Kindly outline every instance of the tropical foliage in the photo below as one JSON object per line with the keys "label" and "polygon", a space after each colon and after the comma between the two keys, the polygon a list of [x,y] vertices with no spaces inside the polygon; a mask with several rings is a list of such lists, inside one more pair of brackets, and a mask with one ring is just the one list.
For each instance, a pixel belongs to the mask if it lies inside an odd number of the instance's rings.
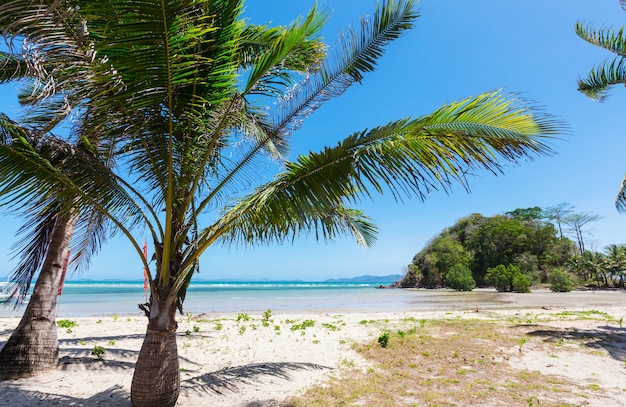
{"label": "tropical foliage", "polygon": [[592,284],[599,287],[617,287],[624,288],[624,278],[626,274],[626,246],[613,244],[606,247],[605,253],[590,251],[586,251],[569,259],[566,265],[568,270],[582,282],[586,284]]}
{"label": "tropical foliage", "polygon": [[507,266],[501,264],[499,265],[488,269],[484,279],[487,284],[496,288],[500,292],[512,292],[525,293],[530,292],[530,281],[527,276],[523,274],[517,266],[510,264]]}
{"label": "tropical foliage", "polygon": [[[502,291],[516,291],[525,292],[531,284],[550,284],[552,291],[569,291],[577,284],[607,287],[623,287],[626,273],[626,246],[611,244],[601,253],[585,249],[583,236],[587,234],[583,226],[599,217],[591,214],[574,212],[574,205],[565,203],[543,209],[538,207],[516,209],[505,214],[486,217],[479,214],[473,214],[460,219],[452,226],[443,230],[416,254],[400,284],[404,287],[425,287],[429,288],[448,287],[459,290],[468,285],[459,281],[470,281],[461,271],[466,268],[470,270],[470,277],[479,285],[493,286]],[[560,237],[564,232],[574,238]],[[557,230],[552,222],[559,224]],[[585,218],[589,222],[580,222]]]}
{"label": "tropical foliage", "polygon": [[425,248],[415,255],[402,284],[406,286],[417,286],[434,288],[448,285],[446,276],[454,265],[461,264],[470,268],[473,277],[478,285],[490,284],[484,279],[489,269],[502,265],[506,267],[513,264],[533,283],[546,282],[550,272],[553,268],[564,265],[575,249],[572,242],[567,238],[559,239],[553,225],[544,219],[541,208],[520,208],[503,215],[485,217],[479,214],[473,214],[459,220],[452,226],[444,230],[427,244]]}
{"label": "tropical foliage", "polygon": [[[31,120],[20,121],[21,137],[12,136],[0,149],[0,184],[3,198],[17,205],[38,196],[72,203],[62,213],[94,208],[126,235],[149,273],[150,299],[140,306],[149,320],[130,390],[133,405],[175,405],[180,386],[176,340],[176,310],[182,311],[187,288],[202,253],[210,246],[280,242],[309,231],[322,240],[350,234],[365,246],[374,242],[377,229],[363,212],[353,207],[359,200],[387,190],[398,199],[412,195],[422,199],[433,189],[449,190],[456,183],[467,186],[466,173],[483,169],[499,174],[504,164],[551,152],[545,140],[564,129],[556,120],[520,100],[495,91],[449,103],[429,115],[402,119],[348,136],[333,146],[288,161],[289,138],[322,103],[341,94],[374,68],[386,45],[412,27],[417,15],[415,0],[386,1],[356,29],[343,34],[337,49],[328,51],[318,38],[328,15],[317,6],[287,27],[254,26],[244,21],[242,0],[133,1],[113,0],[105,3],[80,1],[37,2],[13,0],[0,6],[0,17],[9,21],[6,30],[12,41],[23,41],[33,53],[6,55],[11,64],[21,57],[38,68],[48,93],[32,103]],[[53,142],[59,136],[50,134],[69,113],[80,119],[80,131],[72,133],[85,143],[89,154],[77,153],[76,149],[62,149],[57,162],[33,147],[41,136]],[[132,228],[139,222],[145,226],[155,248],[154,265],[142,256],[141,239]],[[260,174],[263,163],[271,159],[280,161],[285,169],[268,182]],[[104,165],[98,152],[103,145],[109,146],[117,166]],[[67,41],[66,27],[74,29],[72,39]],[[29,124],[41,118],[41,128]],[[68,166],[85,169],[70,172]]]}
{"label": "tropical foliage", "polygon": [[574,286],[574,282],[572,278],[565,272],[559,269],[554,269],[550,274],[550,287],[551,291],[556,292],[570,292]]}
{"label": "tropical foliage", "polygon": [[461,264],[455,264],[449,270],[445,277],[445,282],[449,287],[458,291],[472,291],[476,285],[472,275],[471,269],[465,265]]}

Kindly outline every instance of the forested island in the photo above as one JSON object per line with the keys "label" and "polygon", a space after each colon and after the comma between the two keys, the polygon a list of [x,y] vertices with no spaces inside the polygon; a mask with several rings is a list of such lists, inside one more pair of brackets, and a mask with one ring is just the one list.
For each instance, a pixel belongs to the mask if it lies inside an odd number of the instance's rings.
{"label": "forested island", "polygon": [[574,206],[566,202],[552,207],[519,208],[506,213],[488,217],[475,213],[459,219],[455,224],[439,233],[414,257],[403,278],[397,285],[404,288],[411,287],[438,288],[447,287],[468,292],[477,286],[493,286],[499,291],[529,292],[532,285],[548,285],[554,291],[569,291],[578,286],[610,288],[615,287],[624,288],[624,276],[626,269],[626,246],[615,244],[608,245],[603,252],[589,250],[585,245],[589,224],[599,219],[597,215],[576,212]]}

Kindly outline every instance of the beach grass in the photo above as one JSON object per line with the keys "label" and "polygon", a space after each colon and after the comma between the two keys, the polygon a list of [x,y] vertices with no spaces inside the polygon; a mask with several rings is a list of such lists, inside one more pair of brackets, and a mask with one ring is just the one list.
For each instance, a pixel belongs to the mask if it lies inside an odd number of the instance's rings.
{"label": "beach grass", "polygon": [[[553,357],[564,356],[575,347],[577,351],[592,352],[588,345],[595,338],[579,334],[578,342],[568,339],[569,348],[565,350],[555,337],[572,338],[572,332],[566,329],[544,329],[536,324],[518,323],[499,319],[490,320],[462,318],[421,321],[402,321],[400,326],[387,324],[384,329],[388,336],[384,348],[379,339],[362,344],[355,344],[354,349],[367,360],[369,368],[359,369],[346,362],[341,365],[339,374],[326,384],[307,389],[303,394],[290,398],[281,404],[282,407],[361,405],[386,407],[397,406],[511,405],[520,406],[580,406],[590,393],[606,391],[597,385],[577,382],[556,374],[546,374],[537,370],[520,368],[518,362],[525,360],[527,350],[550,352]],[[570,320],[574,318],[586,319],[590,315],[582,313],[567,316]],[[378,321],[367,321],[378,326]]]}

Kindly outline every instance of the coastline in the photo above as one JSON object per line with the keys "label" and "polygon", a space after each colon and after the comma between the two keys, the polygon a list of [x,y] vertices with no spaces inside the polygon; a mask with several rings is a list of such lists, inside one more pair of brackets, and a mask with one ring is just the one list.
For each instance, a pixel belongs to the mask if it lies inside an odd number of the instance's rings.
{"label": "coastline", "polygon": [[[352,348],[354,344],[372,342],[383,332],[405,326],[407,321],[459,319],[478,319],[504,321],[515,319],[522,321],[530,315],[544,327],[569,327],[580,331],[614,329],[623,333],[620,320],[626,316],[626,294],[622,291],[577,291],[569,293],[534,292],[529,294],[496,293],[489,290],[478,290],[472,293],[418,291],[427,293],[427,299],[405,311],[385,310],[371,311],[336,309],[273,311],[271,317],[265,319],[262,312],[246,313],[248,321],[239,312],[198,313],[179,316],[178,339],[182,387],[178,406],[278,406],[282,400],[344,373],[344,366],[347,360],[356,368],[365,368],[368,362]],[[48,404],[92,406],[129,406],[133,368],[145,331],[145,318],[136,314],[68,318],[79,324],[71,328],[58,328],[61,349],[59,367],[54,371],[32,378],[0,382],[0,405],[11,407]],[[608,391],[586,394],[586,406],[603,406],[620,405],[625,386],[623,382],[626,345],[621,341],[610,354],[597,354],[569,349],[567,358],[557,359],[530,345],[522,358],[516,353],[509,365],[553,374],[556,366],[560,366],[556,372],[563,377],[583,381],[588,380]],[[0,318],[0,347],[4,344],[20,318]],[[578,312],[605,313],[613,318],[609,321],[593,318],[562,319],[558,316]],[[96,345],[105,349],[102,362],[89,353]],[[307,321],[314,321],[314,325],[301,330],[298,326]],[[515,344],[503,344],[504,350],[515,350]],[[579,356],[584,363],[577,363]]]}

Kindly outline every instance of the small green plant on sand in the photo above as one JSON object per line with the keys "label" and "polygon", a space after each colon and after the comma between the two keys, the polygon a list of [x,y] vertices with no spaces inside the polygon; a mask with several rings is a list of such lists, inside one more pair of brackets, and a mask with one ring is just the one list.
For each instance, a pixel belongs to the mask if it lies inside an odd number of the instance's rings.
{"label": "small green plant on sand", "polygon": [[216,330],[222,330],[223,326],[223,324],[219,322],[216,322],[215,327]]}
{"label": "small green plant on sand", "polygon": [[519,352],[522,352],[522,348],[525,343],[527,342],[528,338],[521,338],[517,343],[519,347]]}
{"label": "small green plant on sand", "polygon": [[118,320],[119,316],[117,314],[113,314],[112,317],[114,322],[116,322]]}
{"label": "small green plant on sand", "polygon": [[248,314],[246,313],[239,313],[236,321],[239,322],[241,321],[246,322],[250,320],[250,318]]}
{"label": "small green plant on sand", "polygon": [[270,309],[266,309],[268,310],[264,311],[262,319],[263,322],[269,322],[270,319],[272,315],[272,310]]}
{"label": "small green plant on sand", "polygon": [[199,326],[195,326],[194,324],[193,329],[192,327],[194,333],[198,333],[200,331],[200,327]]}
{"label": "small green plant on sand", "polygon": [[313,327],[315,325],[315,321],[313,320],[306,320],[301,323],[292,325],[290,329],[293,331],[298,330],[304,330],[309,327]]}
{"label": "small green plant on sand", "polygon": [[57,322],[57,326],[63,328],[69,328],[78,326],[78,324],[74,321],[68,319],[64,319],[62,320],[58,320]]}
{"label": "small green plant on sand", "polygon": [[78,326],[78,324],[74,321],[66,319],[62,320],[57,321],[57,326],[62,328],[66,328],[66,332],[68,333],[72,333],[73,332],[71,328],[74,327]]}
{"label": "small green plant on sand", "polygon": [[94,346],[91,352],[92,355],[96,356],[97,360],[103,360],[103,356],[105,353],[105,349],[101,346],[95,345],[97,346]]}
{"label": "small green plant on sand", "polygon": [[388,346],[389,338],[389,333],[383,333],[383,334],[379,336],[377,340],[379,345],[383,348],[385,348]]}

